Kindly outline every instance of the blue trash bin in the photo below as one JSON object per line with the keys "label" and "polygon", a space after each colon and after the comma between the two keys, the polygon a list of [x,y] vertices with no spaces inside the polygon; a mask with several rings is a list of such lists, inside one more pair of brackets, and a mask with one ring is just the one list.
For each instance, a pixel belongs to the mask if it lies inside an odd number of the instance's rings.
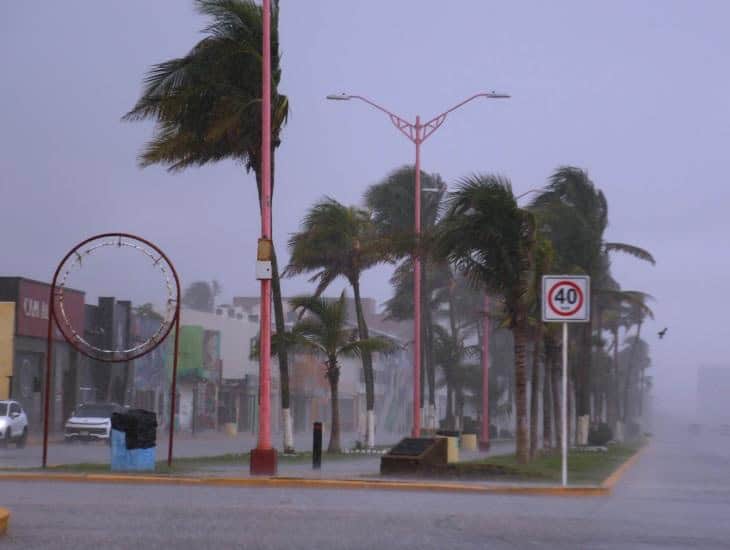
{"label": "blue trash bin", "polygon": [[112,417],[111,444],[111,471],[155,471],[156,446],[155,446],[157,422],[154,413],[139,409],[121,413],[114,413]]}
{"label": "blue trash bin", "polygon": [[111,471],[128,471],[130,464],[130,459],[129,452],[126,447],[126,435],[123,431],[112,429],[111,432]]}

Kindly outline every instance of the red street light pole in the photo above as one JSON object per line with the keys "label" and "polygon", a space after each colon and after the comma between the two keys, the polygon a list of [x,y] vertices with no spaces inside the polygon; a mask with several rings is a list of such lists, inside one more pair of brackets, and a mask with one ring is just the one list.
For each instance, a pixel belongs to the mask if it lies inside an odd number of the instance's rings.
{"label": "red street light pole", "polygon": [[[276,450],[272,448],[270,429],[271,401],[270,359],[271,355],[271,274],[269,269],[268,275],[256,274],[261,280],[259,383],[259,423],[257,447],[250,452],[250,473],[260,475],[274,475],[277,469]],[[271,45],[270,34],[271,0],[263,0],[262,9],[262,86],[261,185],[261,215],[262,229],[257,260],[270,263],[272,230],[271,217]]]}
{"label": "red street light pole", "polygon": [[499,94],[495,92],[482,92],[468,98],[424,123],[421,123],[420,116],[416,117],[415,123],[409,122],[374,102],[360,95],[340,94],[327,95],[328,100],[345,100],[358,99],[385,113],[396,128],[415,144],[415,186],[414,231],[417,243],[413,254],[414,274],[414,356],[413,422],[412,437],[420,437],[420,406],[421,338],[421,261],[418,248],[421,234],[420,145],[429,137],[443,124],[448,114],[477,98],[510,98],[508,94]]}

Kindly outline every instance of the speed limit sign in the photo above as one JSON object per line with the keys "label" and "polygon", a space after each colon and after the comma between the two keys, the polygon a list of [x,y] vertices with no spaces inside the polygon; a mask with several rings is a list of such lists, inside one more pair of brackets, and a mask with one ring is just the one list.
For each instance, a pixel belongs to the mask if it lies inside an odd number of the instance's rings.
{"label": "speed limit sign", "polygon": [[548,275],[543,277],[543,291],[542,295],[543,315],[543,322],[588,322],[590,314],[590,278],[586,276],[571,276]]}

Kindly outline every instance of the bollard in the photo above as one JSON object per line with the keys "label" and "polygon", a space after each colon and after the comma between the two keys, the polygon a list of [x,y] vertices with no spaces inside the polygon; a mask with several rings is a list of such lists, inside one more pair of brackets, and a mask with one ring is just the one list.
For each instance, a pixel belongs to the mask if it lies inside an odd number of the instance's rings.
{"label": "bollard", "polygon": [[313,469],[321,469],[322,447],[322,422],[314,422],[313,429],[313,442],[312,463]]}

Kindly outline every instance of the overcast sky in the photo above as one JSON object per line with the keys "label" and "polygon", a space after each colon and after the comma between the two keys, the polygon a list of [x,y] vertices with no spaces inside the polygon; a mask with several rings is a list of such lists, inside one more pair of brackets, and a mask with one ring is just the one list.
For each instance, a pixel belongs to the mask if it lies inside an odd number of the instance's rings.
{"label": "overcast sky", "polygon": [[[360,202],[364,189],[398,166],[413,161],[413,147],[382,114],[358,102],[325,102],[325,94],[343,91],[366,95],[408,118],[432,116],[475,92],[494,89],[514,95],[510,101],[478,101],[453,114],[422,148],[423,170],[440,173],[450,184],[472,172],[496,172],[510,177],[517,193],[543,185],[556,166],[570,164],[586,169],[608,198],[611,218],[606,238],[646,247],[657,257],[656,268],[629,258],[615,257],[613,272],[624,288],[644,290],[655,296],[656,322],[647,325],[660,400],[694,399],[697,364],[725,364],[730,331],[725,320],[730,263],[724,238],[730,233],[727,151],[730,134],[730,78],[728,70],[730,3],[723,1],[627,1],[355,0],[281,0],[282,91],[289,96],[293,112],[277,156],[277,187],[274,206],[275,240],[281,253],[307,207],[326,194],[348,204]],[[224,297],[258,292],[252,269],[259,226],[254,179],[231,161],[171,176],[161,166],[140,170],[135,159],[152,126],[119,122],[138,97],[143,76],[151,64],[185,54],[198,39],[205,22],[188,0],[63,1],[0,1],[0,273],[50,280],[55,264],[74,242],[102,231],[133,231],[159,244],[175,262],[184,282],[216,278],[224,285]],[[384,301],[389,295],[387,268],[366,275],[363,293]],[[311,289],[303,279],[284,282],[286,295]],[[88,292],[104,294],[127,278],[117,270],[114,280]],[[128,287],[136,302],[148,298],[132,274]],[[667,337],[659,342],[655,332],[668,325]]]}

